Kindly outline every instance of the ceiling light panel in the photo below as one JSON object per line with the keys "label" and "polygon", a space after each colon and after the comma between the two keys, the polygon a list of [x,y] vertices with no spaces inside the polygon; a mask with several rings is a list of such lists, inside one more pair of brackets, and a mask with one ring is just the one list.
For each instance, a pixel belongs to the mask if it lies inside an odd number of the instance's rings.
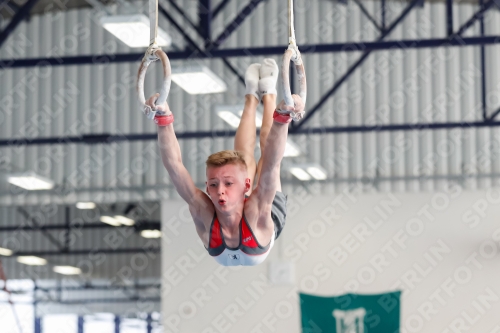
{"label": "ceiling light panel", "polygon": [[298,179],[302,181],[307,181],[311,180],[311,176],[303,169],[299,167],[292,167],[291,169],[290,167],[290,172]]}
{"label": "ceiling light panel", "polygon": [[92,202],[79,202],[77,203],[76,204],[76,208],[84,210],[87,209],[94,209],[96,206],[96,204]]}
{"label": "ceiling light panel", "polygon": [[142,230],[141,232],[141,236],[145,238],[160,238],[161,236],[161,231],[159,230]]}
{"label": "ceiling light panel", "polygon": [[298,146],[291,140],[289,139],[287,139],[286,147],[285,148],[284,157],[295,157],[300,155],[301,153]]}
{"label": "ceiling light panel", "polygon": [[189,94],[206,94],[226,92],[227,86],[221,78],[220,78],[207,67],[205,66],[200,66],[195,65],[191,66],[172,67],[172,81],[173,81]]}
{"label": "ceiling light panel", "polygon": [[[134,48],[143,47],[149,47],[150,43],[150,20],[143,13],[138,15],[119,15],[105,16],[101,17],[100,22],[103,27],[121,41],[130,47]],[[165,31],[158,27],[158,31],[157,44],[160,46],[171,46],[171,38]]]}
{"label": "ceiling light panel", "polygon": [[64,275],[78,275],[82,273],[81,269],[77,267],[69,266],[54,266],[53,269],[54,272]]}
{"label": "ceiling light panel", "polygon": [[316,163],[311,163],[307,164],[298,164],[294,165],[289,169],[292,174],[297,178],[302,181],[308,181],[313,178],[316,180],[323,180],[327,179],[327,173],[325,169],[320,165]]}
{"label": "ceiling light panel", "polygon": [[217,111],[217,115],[233,128],[238,128],[241,119],[237,115],[232,112],[222,110],[224,111]]}
{"label": "ceiling light panel", "polygon": [[306,167],[306,171],[314,178],[317,180],[324,180],[327,178],[327,174],[325,169],[318,165],[311,165],[313,166]]}
{"label": "ceiling light panel", "polygon": [[9,249],[5,248],[1,248],[0,246],[0,255],[3,256],[11,256],[13,253],[13,251]]}
{"label": "ceiling light panel", "polygon": [[33,172],[24,172],[26,173],[15,174],[9,175],[7,179],[9,183],[27,190],[51,190],[54,186],[54,182],[47,178],[38,175]]}
{"label": "ceiling light panel", "polygon": [[131,226],[132,226],[136,223],[135,222],[134,220],[124,216],[120,215],[115,215],[114,217],[115,221],[122,225]]}
{"label": "ceiling light panel", "polygon": [[17,262],[28,265],[37,266],[42,266],[47,264],[47,260],[46,259],[34,256],[21,256],[17,257]]}
{"label": "ceiling light panel", "polygon": [[122,225],[113,217],[109,216],[101,216],[100,219],[101,222],[108,224],[112,226],[118,226]]}

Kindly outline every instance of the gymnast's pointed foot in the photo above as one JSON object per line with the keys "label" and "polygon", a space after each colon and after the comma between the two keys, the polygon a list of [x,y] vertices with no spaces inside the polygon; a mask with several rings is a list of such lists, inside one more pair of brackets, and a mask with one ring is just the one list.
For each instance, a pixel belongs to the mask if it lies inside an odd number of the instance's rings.
{"label": "gymnast's pointed foot", "polygon": [[279,69],[277,64],[275,60],[270,58],[264,59],[260,68],[260,78],[258,86],[259,86],[259,92],[261,96],[268,95],[277,95],[277,91],[276,87],[279,73]]}
{"label": "gymnast's pointed foot", "polygon": [[246,87],[245,96],[250,95],[254,96],[257,100],[259,103],[261,99],[261,95],[259,92],[259,86],[260,72],[261,64],[255,63],[250,65],[246,71],[245,76],[245,83]]}

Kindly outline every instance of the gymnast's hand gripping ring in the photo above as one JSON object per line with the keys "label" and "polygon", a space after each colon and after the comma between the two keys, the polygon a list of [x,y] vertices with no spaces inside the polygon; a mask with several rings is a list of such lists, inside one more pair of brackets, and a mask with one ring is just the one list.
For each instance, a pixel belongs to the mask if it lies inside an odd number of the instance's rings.
{"label": "gymnast's hand gripping ring", "polygon": [[147,106],[144,91],[144,82],[147,70],[150,63],[159,59],[161,60],[163,68],[163,83],[160,94],[154,105],[163,105],[166,101],[170,90],[171,82],[171,68],[169,59],[165,52],[158,47],[154,46],[150,46],[146,52],[145,56],[144,56],[138,72],[136,88],[139,100],[144,113],[148,119],[154,119],[156,115],[161,115],[164,111],[158,111],[153,107]]}
{"label": "gymnast's hand gripping ring", "polygon": [[[304,66],[301,57],[300,53],[295,45],[295,49],[291,44],[286,51],[283,57],[281,72],[283,92],[286,105],[293,107],[294,103],[290,86],[289,75],[290,67],[290,63],[291,59],[294,62],[300,86],[300,90],[299,95],[302,99],[305,106],[307,95],[307,91],[306,76]],[[291,113],[290,115],[295,122],[303,118],[304,112]]]}
{"label": "gymnast's hand gripping ring", "polygon": [[[289,45],[287,50],[285,51],[282,62],[281,74],[284,100],[287,106],[293,107],[294,103],[290,86],[289,76],[290,66],[290,61],[294,62],[299,82],[300,88],[299,94],[305,105],[307,96],[307,88],[305,68],[300,53],[296,44],[294,26],[293,0],[288,0],[289,28]],[[291,112],[290,115],[295,122],[303,118],[304,112],[296,112],[298,113]]]}

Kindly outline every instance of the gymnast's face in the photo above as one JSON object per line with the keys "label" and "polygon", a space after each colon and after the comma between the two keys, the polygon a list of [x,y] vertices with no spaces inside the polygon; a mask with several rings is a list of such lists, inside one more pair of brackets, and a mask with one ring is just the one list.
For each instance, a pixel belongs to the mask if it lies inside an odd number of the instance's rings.
{"label": "gymnast's face", "polygon": [[245,167],[237,164],[227,164],[220,167],[208,167],[206,172],[207,176],[207,183],[206,181],[207,192],[217,210],[222,211],[230,211],[233,209],[244,200],[244,195],[250,188],[250,180],[247,171]]}

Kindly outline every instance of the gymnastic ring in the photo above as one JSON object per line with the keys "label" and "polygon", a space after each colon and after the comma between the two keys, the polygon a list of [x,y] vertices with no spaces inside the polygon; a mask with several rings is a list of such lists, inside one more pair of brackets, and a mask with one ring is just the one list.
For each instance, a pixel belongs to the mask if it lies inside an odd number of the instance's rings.
{"label": "gymnastic ring", "polygon": [[294,62],[299,82],[300,88],[299,96],[301,97],[305,106],[307,95],[307,91],[306,74],[301,55],[297,48],[290,45],[288,49],[285,52],[283,58],[281,71],[282,83],[284,98],[286,105],[294,107],[294,103],[290,86],[289,74],[290,68],[290,61]]}
{"label": "gymnastic ring", "polygon": [[150,63],[158,59],[161,59],[163,70],[163,84],[158,98],[155,102],[155,105],[161,105],[165,103],[169,94],[171,83],[171,68],[169,59],[165,52],[158,48],[151,52],[147,52],[142,61],[138,71],[136,88],[140,104],[143,109],[143,113],[147,116],[148,119],[154,119],[157,112],[156,109],[146,105],[146,100],[144,92],[144,82],[147,70]]}

